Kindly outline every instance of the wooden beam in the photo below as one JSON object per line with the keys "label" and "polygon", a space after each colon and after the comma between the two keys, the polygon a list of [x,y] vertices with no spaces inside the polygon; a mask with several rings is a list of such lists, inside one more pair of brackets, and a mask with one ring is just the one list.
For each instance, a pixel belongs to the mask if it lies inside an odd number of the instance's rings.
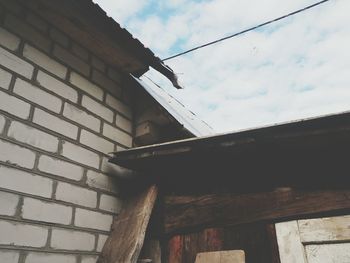
{"label": "wooden beam", "polygon": [[136,263],[142,248],[145,236],[145,234],[154,204],[156,200],[158,190],[156,186],[151,186],[140,194],[133,198],[128,202],[126,203],[119,216],[115,220],[112,226],[112,232],[105,244],[100,258],[98,263],[122,263],[126,262],[131,263]]}
{"label": "wooden beam", "polygon": [[251,223],[264,220],[276,220],[284,218],[297,217],[314,214],[350,209],[350,190],[306,191],[299,191],[288,188],[281,191],[276,191],[250,194],[238,195],[229,194],[197,196],[169,196],[165,197],[164,224],[165,234],[181,233],[186,229],[196,228],[219,227],[232,226],[247,223]]}

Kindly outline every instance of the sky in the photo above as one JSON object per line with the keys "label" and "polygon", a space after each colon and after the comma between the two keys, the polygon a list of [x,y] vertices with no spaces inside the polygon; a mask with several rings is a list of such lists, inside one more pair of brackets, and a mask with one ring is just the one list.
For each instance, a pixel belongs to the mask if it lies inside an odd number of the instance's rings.
{"label": "sky", "polygon": [[[342,112],[350,110],[350,0],[332,0],[322,5],[295,16],[243,35],[165,62],[178,74],[180,82],[186,89],[176,90],[168,80],[152,69],[145,74],[160,85],[219,133],[251,128],[317,116]],[[319,0],[137,0],[94,0],[112,17],[159,57],[163,58],[256,25],[314,3]]]}

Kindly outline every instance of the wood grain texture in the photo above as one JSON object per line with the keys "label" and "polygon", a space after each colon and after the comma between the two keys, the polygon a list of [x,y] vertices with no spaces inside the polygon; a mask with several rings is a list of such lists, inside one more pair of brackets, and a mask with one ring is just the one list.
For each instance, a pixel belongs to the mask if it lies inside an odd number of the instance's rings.
{"label": "wood grain texture", "polygon": [[350,190],[332,190],[306,191],[289,190],[285,191],[275,191],[240,195],[226,194],[196,196],[165,196],[164,219],[164,227],[165,233],[178,233],[186,229],[212,227],[222,227],[255,222],[263,220],[272,220],[290,217],[297,217],[299,216],[346,209],[350,209]]}
{"label": "wood grain texture", "polygon": [[100,258],[98,262],[101,263],[136,263],[142,248],[148,224],[157,195],[157,187],[153,185],[138,195],[128,201],[125,205],[119,216],[115,220],[112,226],[112,232],[105,244]]}
{"label": "wood grain texture", "polygon": [[229,251],[208,252],[199,253],[197,254],[195,263],[245,263],[245,255],[243,250],[233,250]]}

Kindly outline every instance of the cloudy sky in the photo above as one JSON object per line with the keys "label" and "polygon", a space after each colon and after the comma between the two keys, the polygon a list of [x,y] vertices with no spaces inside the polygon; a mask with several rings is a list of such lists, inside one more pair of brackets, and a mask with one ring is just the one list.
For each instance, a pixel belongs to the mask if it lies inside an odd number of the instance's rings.
{"label": "cloudy sky", "polygon": [[[298,119],[350,110],[350,0],[332,0],[327,3],[293,17],[244,35],[166,62],[178,75],[185,90],[177,90],[165,79],[153,70],[145,74],[150,77],[208,123],[218,132],[232,131],[294,120]],[[94,0],[105,9],[107,13],[138,38],[158,56],[163,59],[173,54],[239,31],[319,1],[317,0],[141,0]]]}

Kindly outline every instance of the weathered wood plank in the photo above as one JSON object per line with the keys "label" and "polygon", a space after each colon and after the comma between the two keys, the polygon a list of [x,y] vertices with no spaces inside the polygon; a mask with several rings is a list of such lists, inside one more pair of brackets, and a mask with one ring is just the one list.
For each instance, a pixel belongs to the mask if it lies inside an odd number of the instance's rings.
{"label": "weathered wood plank", "polygon": [[112,232],[105,244],[100,258],[98,262],[101,263],[133,263],[137,262],[144,240],[147,227],[158,192],[157,187],[153,185],[138,195],[128,201],[125,205],[119,216],[115,220],[112,226]]}
{"label": "weathered wood plank", "polygon": [[309,245],[305,247],[305,251],[307,256],[308,262],[309,263],[327,263],[331,262],[340,263],[349,263],[350,261],[350,243],[343,243],[341,244],[333,244],[313,245]]}
{"label": "weathered wood plank", "polygon": [[228,194],[222,195],[188,196],[169,196],[165,197],[165,208],[164,228],[166,233],[176,233],[186,229],[199,227],[203,228],[210,227],[221,227],[255,222],[263,220],[269,220],[321,213],[346,209],[350,209],[350,190],[300,191],[289,189],[284,190],[251,194],[237,195]]}
{"label": "weathered wood plank", "polygon": [[298,220],[300,235],[301,239],[303,243],[312,242],[318,242],[341,241],[350,241],[350,215],[346,216],[342,216],[325,218],[302,220]]}
{"label": "weathered wood plank", "polygon": [[244,251],[240,250],[233,250],[229,251],[225,251],[209,252],[198,253],[196,259],[195,263],[245,263],[245,256]]}

